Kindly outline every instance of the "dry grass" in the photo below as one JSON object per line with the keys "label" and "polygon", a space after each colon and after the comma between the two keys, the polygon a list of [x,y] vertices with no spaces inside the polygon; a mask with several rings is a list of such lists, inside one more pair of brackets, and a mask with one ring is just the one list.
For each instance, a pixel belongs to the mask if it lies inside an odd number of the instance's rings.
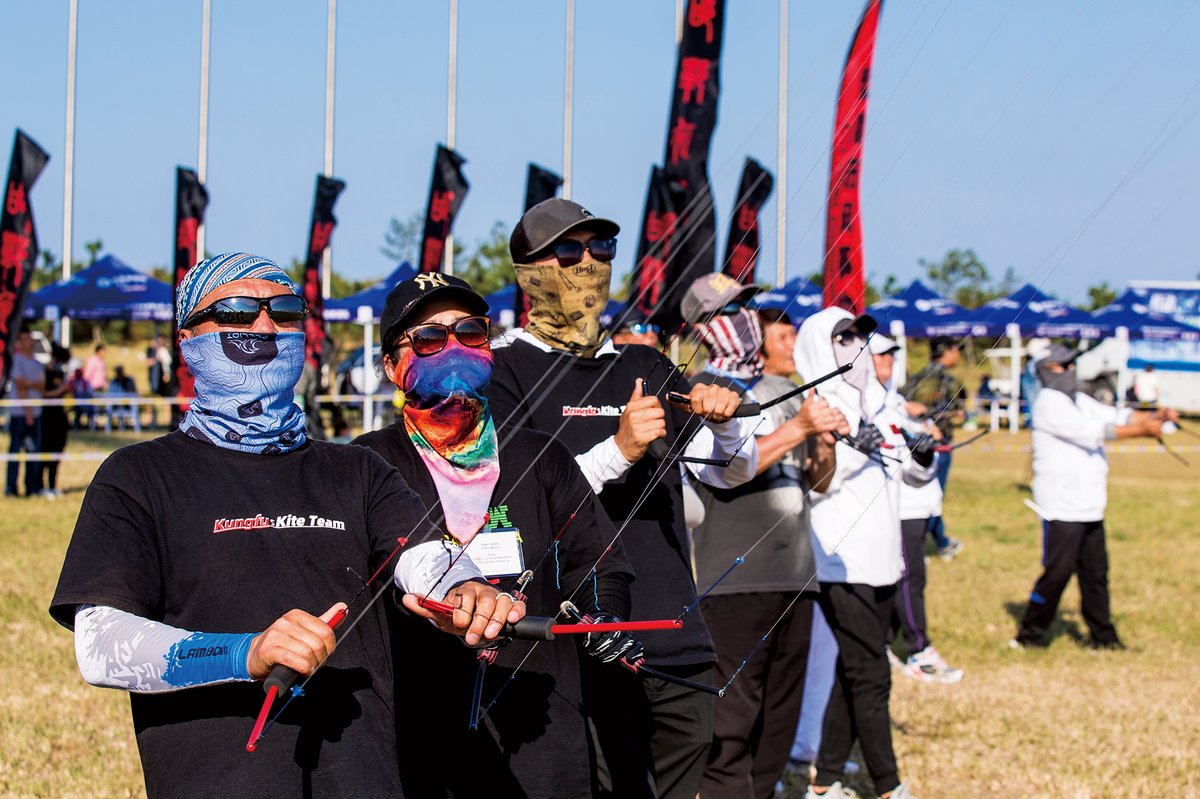
{"label": "dry grass", "polygon": [[[1025,797],[1200,796],[1200,692],[1196,687],[1200,647],[1200,539],[1194,519],[1200,510],[1198,473],[1160,454],[1114,454],[1108,520],[1112,593],[1117,624],[1131,651],[1094,654],[1076,643],[1084,634],[1075,587],[1068,589],[1053,644],[1044,652],[1012,652],[1005,647],[1015,628],[1014,617],[1037,575],[1040,537],[1036,518],[1020,502],[1028,455],[987,451],[977,444],[958,453],[947,503],[947,525],[967,546],[954,563],[932,562],[930,569],[931,633],[940,651],[967,671],[964,683],[953,687],[928,686],[897,678],[892,704],[900,769],[919,797],[960,797],[1008,794]],[[0,620],[8,636],[0,660],[0,794],[7,796],[140,796],[143,790],[126,697],[84,685],[75,668],[70,637],[45,612],[92,464],[67,464],[60,484],[70,492],[62,500],[5,500],[0,527]],[[92,434],[74,438],[72,448],[101,449],[130,438]],[[1028,442],[1001,435],[990,443]]]}

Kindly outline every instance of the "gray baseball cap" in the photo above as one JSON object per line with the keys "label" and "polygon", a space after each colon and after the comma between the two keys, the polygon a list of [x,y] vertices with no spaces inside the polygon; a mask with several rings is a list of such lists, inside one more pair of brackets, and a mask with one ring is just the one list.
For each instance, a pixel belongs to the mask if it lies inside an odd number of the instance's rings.
{"label": "gray baseball cap", "polygon": [[619,225],[608,219],[597,217],[580,205],[571,201],[555,197],[534,205],[524,214],[512,232],[510,239],[510,253],[515,264],[528,263],[531,258],[552,245],[568,232],[581,228],[593,229],[598,236],[608,238],[616,237],[620,230]]}
{"label": "gray baseball cap", "polygon": [[1058,364],[1066,366],[1074,362],[1083,352],[1060,343],[1056,343],[1051,345],[1048,351],[1041,358],[1037,359],[1036,363],[1041,364]]}
{"label": "gray baseball cap", "polygon": [[682,299],[680,308],[683,319],[691,325],[699,322],[734,301],[745,302],[761,290],[756,285],[745,285],[723,273],[715,272],[702,276],[694,281]]}

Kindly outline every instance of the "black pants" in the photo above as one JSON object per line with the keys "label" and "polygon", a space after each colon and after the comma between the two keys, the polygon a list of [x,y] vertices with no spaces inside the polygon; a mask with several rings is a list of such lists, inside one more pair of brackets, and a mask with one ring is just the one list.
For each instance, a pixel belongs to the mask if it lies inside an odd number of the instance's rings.
{"label": "black pants", "polygon": [[1118,639],[1110,614],[1110,602],[1107,577],[1108,567],[1103,520],[1092,522],[1075,522],[1057,521],[1043,522],[1043,573],[1035,584],[1021,622],[1017,640],[1023,643],[1041,645],[1052,623],[1062,594],[1073,573],[1077,575],[1081,594],[1082,614],[1093,640],[1098,643],[1111,643]]}
{"label": "black pants", "polygon": [[[714,708],[713,739],[699,792],[704,799],[751,799],[771,799],[787,762],[801,710],[813,615],[813,596],[806,594],[794,602],[795,592],[765,592],[707,596],[700,607],[718,654],[717,677],[720,684],[726,684],[745,659],[746,664]],[[778,621],[767,640],[761,643],[762,634]]]}
{"label": "black pants", "polygon": [[[45,453],[60,453],[64,451],[68,436],[70,425],[65,409],[58,407],[48,407],[43,409],[42,420],[42,443],[41,450]],[[57,480],[59,465],[59,461],[53,460],[44,463],[43,468],[45,487],[51,489],[57,489]]]}
{"label": "black pants", "polygon": [[[616,799],[695,799],[712,737],[713,696],[651,677],[635,675],[615,664],[606,664],[586,655],[582,662],[583,692],[595,765],[594,795]],[[712,684],[713,670],[711,663],[687,666],[655,666],[658,670],[703,683]]]}
{"label": "black pants", "polygon": [[823,722],[822,739],[817,760],[817,785],[827,786],[843,778],[843,770],[855,740],[859,740],[876,792],[884,793],[897,787],[900,783],[892,744],[888,706],[890,690],[890,669],[885,652],[887,630],[895,594],[895,586],[877,587],[860,584],[821,583],[820,605],[837,641],[839,649],[834,684]]}
{"label": "black pants", "polygon": [[902,633],[907,645],[909,654],[920,652],[929,645],[925,607],[926,567],[924,557],[924,539],[930,519],[906,519],[901,521],[902,529],[902,549],[904,570],[898,586],[889,632],[889,642],[894,641],[897,635]]}

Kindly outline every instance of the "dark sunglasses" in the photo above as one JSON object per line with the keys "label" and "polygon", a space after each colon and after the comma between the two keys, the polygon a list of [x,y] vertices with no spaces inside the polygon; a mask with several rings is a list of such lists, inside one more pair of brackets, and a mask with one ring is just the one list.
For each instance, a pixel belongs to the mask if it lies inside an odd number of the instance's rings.
{"label": "dark sunglasses", "polygon": [[430,323],[408,328],[396,342],[393,349],[407,339],[418,357],[426,357],[439,353],[447,346],[451,332],[464,347],[479,348],[485,346],[490,339],[490,320],[484,316],[473,316],[463,318],[450,325]]}
{"label": "dark sunglasses", "polygon": [[563,267],[574,266],[582,261],[586,249],[597,261],[610,262],[615,258],[617,242],[617,238],[607,238],[605,239],[593,239],[585,243],[574,240],[564,240],[555,245],[549,250]]}
{"label": "dark sunglasses", "polygon": [[717,312],[717,315],[735,315],[746,306],[743,303],[735,301],[727,304]]}
{"label": "dark sunglasses", "polygon": [[635,335],[643,335],[647,333],[652,333],[656,335],[661,335],[661,328],[657,324],[640,323],[635,323],[626,326],[624,330]]}
{"label": "dark sunglasses", "polygon": [[194,313],[180,327],[189,328],[211,317],[220,325],[250,325],[254,324],[262,310],[266,310],[270,319],[276,322],[295,322],[303,320],[308,314],[307,304],[302,297],[292,294],[286,294],[267,298],[239,296],[223,298]]}

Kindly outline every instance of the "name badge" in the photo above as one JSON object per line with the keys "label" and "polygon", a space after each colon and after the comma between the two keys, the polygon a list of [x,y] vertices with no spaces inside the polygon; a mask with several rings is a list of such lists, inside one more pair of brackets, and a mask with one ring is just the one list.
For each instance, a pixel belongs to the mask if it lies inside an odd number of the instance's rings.
{"label": "name badge", "polygon": [[511,527],[498,528],[481,530],[471,542],[468,555],[489,580],[520,575],[525,569],[524,556],[519,529]]}

